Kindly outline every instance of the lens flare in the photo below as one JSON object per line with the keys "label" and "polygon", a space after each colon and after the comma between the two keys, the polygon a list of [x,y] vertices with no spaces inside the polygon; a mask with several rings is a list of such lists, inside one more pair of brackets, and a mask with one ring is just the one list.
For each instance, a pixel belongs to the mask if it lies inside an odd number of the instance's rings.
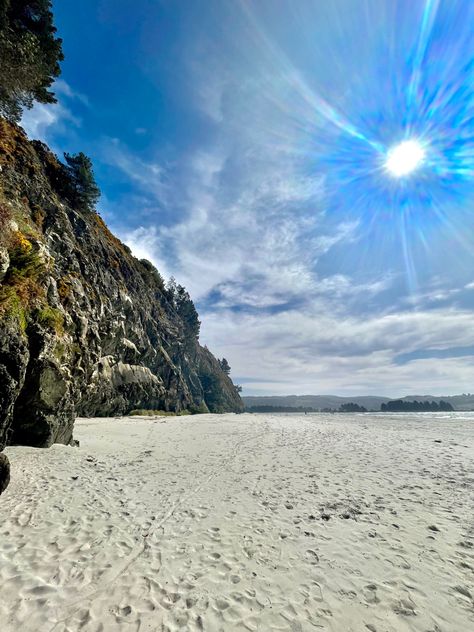
{"label": "lens flare", "polygon": [[400,143],[389,150],[386,160],[385,167],[390,174],[395,177],[402,177],[411,173],[421,166],[425,158],[425,149],[417,140],[408,140]]}

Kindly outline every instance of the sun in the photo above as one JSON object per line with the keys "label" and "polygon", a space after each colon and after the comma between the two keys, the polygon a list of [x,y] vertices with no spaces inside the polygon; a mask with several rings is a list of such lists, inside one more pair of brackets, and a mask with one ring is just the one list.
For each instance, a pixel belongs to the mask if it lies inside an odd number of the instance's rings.
{"label": "sun", "polygon": [[425,150],[419,141],[415,140],[406,140],[391,148],[387,153],[385,165],[386,170],[393,176],[399,178],[407,175],[411,173],[421,166],[425,158]]}

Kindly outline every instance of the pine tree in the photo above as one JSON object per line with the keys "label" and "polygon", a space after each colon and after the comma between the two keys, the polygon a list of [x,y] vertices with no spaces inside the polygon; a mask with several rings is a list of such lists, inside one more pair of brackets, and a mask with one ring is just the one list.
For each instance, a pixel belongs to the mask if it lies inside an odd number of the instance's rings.
{"label": "pine tree", "polygon": [[228,362],[225,358],[222,358],[222,360],[219,360],[219,364],[222,370],[222,371],[228,375],[230,374],[231,368]]}
{"label": "pine tree", "polygon": [[71,191],[70,195],[72,204],[83,210],[93,211],[96,204],[100,196],[100,191],[94,177],[92,161],[82,152],[73,155],[66,153],[64,155],[67,165],[66,169],[71,182]]}
{"label": "pine tree", "polygon": [[187,290],[181,285],[177,283],[174,277],[171,277],[166,286],[166,290],[170,303],[172,304],[184,325],[186,333],[192,337],[198,339],[200,332],[200,323],[198,315],[193,302]]}
{"label": "pine tree", "polygon": [[57,38],[51,10],[51,0],[0,0],[0,115],[12,121],[19,121],[23,108],[31,108],[35,101],[43,103],[56,103],[55,96],[49,89],[60,73],[59,61],[63,61],[62,40]]}
{"label": "pine tree", "polygon": [[174,305],[172,306],[176,306],[175,299],[177,291],[177,284],[176,280],[172,275],[166,285],[166,290],[168,297],[169,301]]}
{"label": "pine tree", "polygon": [[201,324],[199,320],[198,314],[187,290],[182,285],[177,285],[175,299],[176,309],[178,314],[185,325],[187,332],[196,338],[199,338]]}

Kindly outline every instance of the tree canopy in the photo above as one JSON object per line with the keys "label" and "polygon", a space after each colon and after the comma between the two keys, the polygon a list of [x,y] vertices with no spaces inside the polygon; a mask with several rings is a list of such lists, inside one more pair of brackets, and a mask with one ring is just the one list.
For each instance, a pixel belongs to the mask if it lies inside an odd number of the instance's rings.
{"label": "tree canopy", "polygon": [[197,339],[199,338],[201,324],[193,302],[188,292],[183,286],[176,283],[175,279],[171,277],[167,285],[168,298],[176,310],[184,326],[186,333]]}
{"label": "tree canopy", "polygon": [[100,190],[97,185],[93,171],[93,167],[91,159],[82,152],[76,154],[71,154],[65,153],[64,156],[67,164],[66,169],[70,179],[71,185],[71,190],[69,194],[72,204],[84,210],[93,211],[100,196]]}
{"label": "tree canopy", "polygon": [[340,405],[338,412],[367,412],[366,408],[353,402],[347,402],[349,403],[344,403]]}
{"label": "tree canopy", "polygon": [[226,358],[222,358],[222,360],[218,360],[220,366],[223,372],[227,374],[228,375],[230,374],[231,368]]}
{"label": "tree canopy", "polygon": [[35,101],[42,103],[56,103],[55,95],[49,89],[61,72],[59,62],[63,60],[62,40],[56,37],[56,29],[53,23],[53,15],[51,11],[51,0],[0,0],[0,115],[12,121],[19,121],[23,108],[31,108]]}
{"label": "tree canopy", "polygon": [[454,410],[452,405],[448,402],[441,400],[439,402],[433,401],[421,401],[391,400],[385,404],[381,403],[381,412],[421,412],[425,411],[429,412],[450,411]]}

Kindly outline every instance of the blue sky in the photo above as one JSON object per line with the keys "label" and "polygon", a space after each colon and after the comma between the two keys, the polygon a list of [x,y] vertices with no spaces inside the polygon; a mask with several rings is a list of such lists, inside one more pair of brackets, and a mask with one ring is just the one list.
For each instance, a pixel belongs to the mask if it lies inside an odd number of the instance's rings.
{"label": "blue sky", "polygon": [[[230,362],[233,378],[244,386],[244,394],[449,394],[473,391],[474,359],[474,148],[474,37],[474,3],[469,0],[297,0],[134,0],[54,1],[56,20],[66,56],[57,90],[57,106],[36,106],[22,121],[30,135],[47,141],[57,153],[84,151],[92,157],[102,193],[98,211],[137,255],[152,260],[165,277],[173,275],[188,288],[200,311],[203,343]],[[422,144],[426,156],[420,168],[405,178],[395,178],[384,168],[388,153],[395,144],[413,138]]]}

